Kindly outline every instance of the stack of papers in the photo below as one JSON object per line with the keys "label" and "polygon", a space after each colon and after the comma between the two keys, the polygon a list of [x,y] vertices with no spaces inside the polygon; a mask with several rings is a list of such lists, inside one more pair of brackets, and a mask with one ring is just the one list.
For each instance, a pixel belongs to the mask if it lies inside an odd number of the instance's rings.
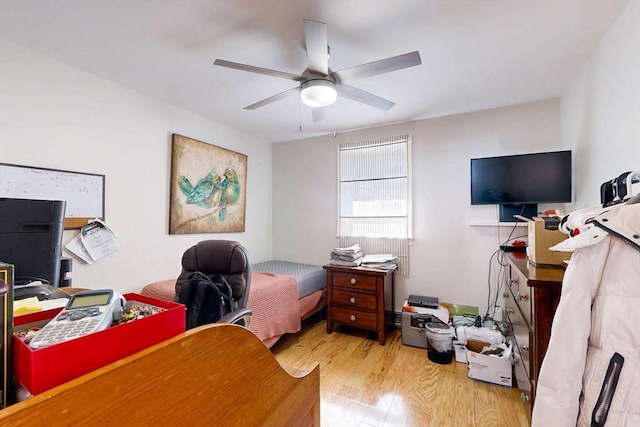
{"label": "stack of papers", "polygon": [[379,269],[384,270],[393,270],[397,268],[397,256],[390,254],[373,254],[371,255],[365,255],[362,260],[361,264],[363,267]]}
{"label": "stack of papers", "polygon": [[13,301],[13,315],[16,316],[59,308],[65,307],[69,300],[68,298],[58,298],[40,301],[36,296]]}
{"label": "stack of papers", "polygon": [[104,222],[96,218],[81,228],[80,232],[64,247],[88,264],[91,264],[116,251],[121,247],[118,239],[112,229],[107,226]]}
{"label": "stack of papers", "polygon": [[29,313],[42,311],[42,307],[37,297],[33,296],[19,300],[13,301],[13,315],[18,316]]}

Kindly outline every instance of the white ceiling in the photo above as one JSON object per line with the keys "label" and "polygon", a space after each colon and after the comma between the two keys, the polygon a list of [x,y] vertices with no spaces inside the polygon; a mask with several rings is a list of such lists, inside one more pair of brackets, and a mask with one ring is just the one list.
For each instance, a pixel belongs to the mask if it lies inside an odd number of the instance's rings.
{"label": "white ceiling", "polygon": [[[498,107],[559,96],[629,0],[447,0],[441,1],[419,0],[320,0],[306,1],[284,0],[165,0],[111,1],[0,0],[0,37],[4,39],[256,136],[258,141],[279,142],[366,127]],[[422,65],[354,82],[352,85],[397,103],[387,113],[344,98],[327,108],[325,121],[313,124],[310,110],[295,96],[250,112],[243,107],[295,86],[296,82],[212,65],[217,58],[298,74],[306,68],[304,45],[303,18],[327,22],[331,70],[337,70],[417,50],[421,53]]]}

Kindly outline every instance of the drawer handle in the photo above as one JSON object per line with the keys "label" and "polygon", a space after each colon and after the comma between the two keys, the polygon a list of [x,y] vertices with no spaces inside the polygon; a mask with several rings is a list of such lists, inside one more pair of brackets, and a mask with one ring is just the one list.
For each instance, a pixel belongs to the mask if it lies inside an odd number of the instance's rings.
{"label": "drawer handle", "polygon": [[524,351],[528,351],[529,350],[529,346],[525,344],[525,345],[522,346],[522,350]]}
{"label": "drawer handle", "polygon": [[504,294],[503,292],[503,298],[507,298],[509,297],[509,293],[505,292]]}
{"label": "drawer handle", "polygon": [[513,308],[507,308],[507,312],[510,314],[514,314],[514,312]]}
{"label": "drawer handle", "polygon": [[526,402],[525,403],[529,401],[530,400],[529,396],[523,393],[521,393],[520,397],[522,402]]}
{"label": "drawer handle", "polygon": [[356,316],[352,314],[350,317],[350,320],[354,322],[358,319],[357,318]]}
{"label": "drawer handle", "polygon": [[524,301],[528,300],[528,295],[526,294],[520,294],[518,291],[518,300],[520,301]]}
{"label": "drawer handle", "polygon": [[356,300],[354,297],[351,297],[350,300],[351,303],[354,304],[355,304]]}
{"label": "drawer handle", "polygon": [[353,276],[350,280],[350,284],[355,285],[357,281],[355,277],[354,279]]}

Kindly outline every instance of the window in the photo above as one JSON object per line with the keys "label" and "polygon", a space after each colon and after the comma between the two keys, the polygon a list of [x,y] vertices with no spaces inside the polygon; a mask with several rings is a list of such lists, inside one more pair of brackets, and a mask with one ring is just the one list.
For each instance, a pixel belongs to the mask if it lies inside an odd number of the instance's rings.
{"label": "window", "polygon": [[412,237],[411,204],[411,138],[407,135],[384,139],[346,144],[341,144],[338,148],[339,197],[338,210],[338,237],[340,247],[347,247],[359,243],[365,254],[379,254],[388,253],[398,256],[398,273],[405,275],[409,273],[408,256],[409,241]]}

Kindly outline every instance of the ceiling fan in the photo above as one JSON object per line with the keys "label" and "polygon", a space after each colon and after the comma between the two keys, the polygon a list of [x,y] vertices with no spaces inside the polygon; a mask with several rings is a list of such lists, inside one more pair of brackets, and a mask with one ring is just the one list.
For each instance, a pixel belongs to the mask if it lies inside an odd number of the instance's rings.
{"label": "ceiling fan", "polygon": [[366,78],[422,64],[421,59],[418,51],[408,53],[336,71],[331,71],[328,66],[329,52],[327,37],[327,23],[304,19],[305,42],[308,64],[308,68],[299,75],[219,59],[215,60],[214,65],[282,78],[298,82],[298,86],[267,98],[245,107],[246,110],[254,110],[279,100],[299,94],[303,103],[312,107],[313,121],[317,122],[324,118],[324,108],[334,103],[338,95],[385,111],[396,105],[388,100],[346,84],[358,79]]}

